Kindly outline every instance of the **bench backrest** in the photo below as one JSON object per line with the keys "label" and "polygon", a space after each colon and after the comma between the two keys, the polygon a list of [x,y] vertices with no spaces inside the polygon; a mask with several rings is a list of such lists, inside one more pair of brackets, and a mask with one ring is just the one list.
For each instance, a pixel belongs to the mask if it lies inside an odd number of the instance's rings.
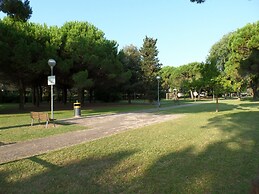
{"label": "bench backrest", "polygon": [[48,113],[40,112],[31,112],[31,118],[33,119],[37,119],[42,120],[49,121],[49,118]]}

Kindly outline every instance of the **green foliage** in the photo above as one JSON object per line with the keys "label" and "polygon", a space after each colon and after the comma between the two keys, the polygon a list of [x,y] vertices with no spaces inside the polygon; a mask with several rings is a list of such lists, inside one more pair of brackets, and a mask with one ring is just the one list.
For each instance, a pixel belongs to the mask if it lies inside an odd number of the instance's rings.
{"label": "green foliage", "polygon": [[173,76],[175,71],[176,71],[176,68],[171,66],[166,66],[162,68],[159,72],[159,74],[161,77],[162,82],[161,85],[164,90],[169,91],[170,88],[175,88],[174,86],[174,82],[172,81],[174,81],[171,77]]}
{"label": "green foliage", "polygon": [[250,87],[252,87],[255,95],[257,90],[259,77],[257,69],[258,63],[255,58],[258,58],[259,42],[259,22],[253,24],[249,24],[237,30],[226,35],[218,42],[212,46],[208,60],[216,64],[216,66],[221,73],[220,78],[222,86],[226,92],[237,92],[239,93],[246,88],[247,83],[250,83]]}
{"label": "green foliage", "polygon": [[191,2],[195,2],[199,4],[202,3],[203,3],[207,0],[190,0]]}
{"label": "green foliage", "polygon": [[157,39],[150,38],[146,36],[144,40],[143,39],[143,44],[141,48],[140,47],[141,61],[141,67],[143,74],[142,81],[143,79],[144,85],[144,90],[149,100],[153,100],[155,97],[156,92],[155,91],[156,81],[156,77],[158,73],[161,68],[161,64],[159,63],[158,54],[158,50],[156,45],[157,41]]}
{"label": "green foliage", "polygon": [[217,91],[223,92],[225,88],[222,84],[223,84],[223,79],[218,77],[220,73],[215,61],[209,61],[206,63],[201,63],[195,62],[187,64],[182,66],[176,67],[164,67],[159,71],[164,81],[162,85],[168,90],[170,87],[171,92],[175,89],[180,92],[185,93],[190,92],[190,95],[193,99],[193,92],[196,91],[199,93],[202,91],[206,91],[212,94],[217,88]]}
{"label": "green foliage", "polygon": [[[50,57],[57,61],[57,65],[54,70],[57,80],[56,87],[62,89],[64,97],[62,102],[66,102],[66,93],[67,89],[75,88],[80,89],[88,89],[90,93],[98,90],[103,91],[119,91],[123,84],[129,80],[131,75],[130,71],[124,68],[119,58],[118,51],[118,44],[114,41],[108,40],[104,37],[104,33],[91,24],[84,22],[67,22],[60,28],[55,26],[49,27],[27,22],[16,21],[11,18],[6,18],[0,21],[0,25],[1,29],[0,48],[1,53],[0,62],[1,67],[0,72],[3,76],[3,78],[16,85],[20,91],[20,96],[24,96],[25,89],[29,87],[36,89],[42,87],[46,87],[46,79],[50,71],[47,62]],[[21,100],[22,105],[25,100]]]}
{"label": "green foliage", "polygon": [[78,88],[89,88],[93,85],[93,81],[90,79],[88,79],[88,73],[86,69],[85,71],[81,71],[74,74],[73,75],[73,79],[75,83],[75,86]]}
{"label": "green foliage", "polygon": [[[240,91],[241,86],[240,81],[240,77],[238,73],[237,68],[234,64],[234,63],[229,61],[231,56],[231,50],[229,46],[230,41],[231,43],[231,38],[234,33],[235,32],[231,32],[226,35],[223,36],[221,40],[220,40],[212,46],[208,59],[207,58],[208,63],[213,63],[219,72],[220,76],[221,90],[226,92],[231,92]],[[218,82],[217,86],[220,83]]]}
{"label": "green foliage", "polygon": [[175,88],[181,91],[186,91],[200,88],[200,85],[199,80],[201,77],[201,64],[197,62],[193,62],[179,67],[177,68],[176,69],[174,73],[171,77],[171,81],[173,88]]}
{"label": "green foliage", "polygon": [[[59,50],[59,54],[60,62],[58,67],[60,75],[68,79],[60,79],[61,86],[65,89],[74,87],[78,89],[89,88],[93,85],[94,80],[88,79],[91,68],[88,67],[88,58],[94,53],[94,49],[90,49],[95,47],[95,43],[98,39],[102,38],[103,34],[102,32],[92,25],[86,22],[66,22],[59,30],[58,28],[58,33],[62,41],[62,43]],[[71,79],[72,76],[74,83],[74,85]]]}
{"label": "green foliage", "polygon": [[16,21],[10,18],[5,18],[0,21],[1,28],[1,32],[0,46],[1,54],[0,63],[1,67],[0,72],[5,76],[3,77],[11,83],[16,85],[20,92],[21,101],[20,103],[20,107],[23,108],[24,100],[24,95],[26,87],[33,87],[37,86],[46,85],[47,72],[49,72],[49,68],[47,64],[48,57],[52,56],[55,58],[57,51],[57,47],[52,46],[51,38],[50,38],[47,27],[36,24],[26,22]]}
{"label": "green foliage", "polygon": [[212,80],[216,78],[218,75],[219,77],[220,72],[216,64],[218,64],[214,61],[210,61],[206,62],[208,63],[202,64],[201,69],[201,74],[203,83],[203,87],[207,89],[207,90],[210,89],[213,84],[212,85]]}
{"label": "green foliage", "polygon": [[142,71],[143,71],[145,75],[144,74],[146,80],[151,80],[155,77],[156,73],[160,70],[161,64],[159,64],[158,53],[157,46],[156,48],[157,39],[150,38],[146,36],[144,40],[143,41],[143,45],[140,50],[141,55],[142,59],[142,65],[141,63]]}
{"label": "green foliage", "polygon": [[[86,22],[67,22],[60,28],[62,43],[60,50],[61,65],[60,72],[62,75],[66,75],[68,77],[73,77],[75,84],[71,87],[79,88],[86,88],[91,91],[95,91],[95,94],[98,90],[103,91],[107,91],[116,89],[120,88],[121,84],[125,83],[129,78],[129,72],[123,72],[123,68],[122,64],[119,59],[117,48],[118,46],[116,42],[105,39],[104,33],[94,26]],[[88,78],[78,78],[78,73],[81,75],[79,72],[83,72],[88,71]],[[70,87],[68,82],[67,84],[64,79],[63,86],[66,87]],[[75,74],[76,76],[72,75]]]}
{"label": "green foliage", "polygon": [[32,13],[32,9],[29,4],[30,4],[30,2],[29,0],[25,0],[24,2],[21,0],[0,0],[0,11],[1,11],[7,14],[7,16],[8,16],[16,20],[25,22],[26,21],[30,18]]}
{"label": "green foliage", "polygon": [[124,91],[127,93],[129,102],[130,104],[134,93],[140,93],[144,92],[142,90],[143,83],[142,78],[143,72],[141,68],[141,56],[139,51],[138,48],[132,45],[128,45],[130,46],[126,46],[120,51],[119,56],[119,58],[124,67],[124,71],[127,72],[127,81],[124,86]]}
{"label": "green foliage", "polygon": [[[230,43],[229,44],[231,51],[230,59],[228,64],[232,63],[232,72],[236,73],[239,77],[239,82],[243,81],[245,79],[249,79],[250,81],[250,87],[252,87],[254,94],[254,100],[256,97],[257,89],[259,85],[259,70],[258,72],[259,67],[258,60],[259,54],[258,49],[259,51],[259,22],[257,22],[252,24],[248,24],[242,28],[237,30],[231,37]],[[241,88],[242,84],[240,84]]]}
{"label": "green foliage", "polygon": [[215,62],[217,67],[220,71],[224,71],[226,62],[229,60],[229,56],[231,51],[230,52],[229,43],[230,39],[233,32],[231,33],[227,33],[229,34],[225,35],[217,42],[211,47],[210,52],[208,57],[208,61],[213,61],[214,64]]}
{"label": "green foliage", "polygon": [[240,70],[242,75],[243,73],[243,76],[248,77],[249,84],[252,89],[253,89],[254,99],[255,100],[258,96],[257,88],[259,87],[259,50],[255,50],[254,48],[251,53],[247,59],[241,61],[240,64]]}

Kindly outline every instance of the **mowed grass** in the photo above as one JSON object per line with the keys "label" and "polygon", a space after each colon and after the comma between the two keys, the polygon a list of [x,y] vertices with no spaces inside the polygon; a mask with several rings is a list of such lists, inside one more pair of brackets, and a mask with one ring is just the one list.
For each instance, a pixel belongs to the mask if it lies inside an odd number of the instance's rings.
{"label": "mowed grass", "polygon": [[21,114],[1,114],[0,117],[0,145],[2,145],[23,141],[38,138],[49,136],[66,132],[80,130],[85,129],[84,127],[76,125],[65,125],[57,123],[56,127],[54,128],[52,123],[49,123],[48,128],[45,128],[45,123],[47,123],[43,121],[39,124],[35,119],[34,123],[35,123],[32,127],[31,125],[31,121],[30,114],[28,113],[25,113]]}
{"label": "mowed grass", "polygon": [[[30,126],[31,120],[29,110],[25,113],[14,113],[18,106],[17,104],[0,104],[0,109],[2,112],[6,112],[10,111],[12,113],[0,114],[0,145],[9,144],[33,139],[47,137],[53,135],[64,133],[71,131],[83,130],[87,128],[77,125],[72,125],[62,124],[62,119],[73,118],[74,114],[73,106],[65,108],[66,110],[62,110],[54,111],[54,116],[56,120],[57,118],[56,124],[57,122],[56,128],[53,128],[53,124],[51,122],[48,128],[45,128],[45,123],[43,120],[39,126],[36,120],[34,126]],[[113,114],[117,113],[135,111],[139,110],[155,108],[155,106],[150,104],[137,103],[130,105],[126,103],[122,103],[112,104],[108,103],[106,104],[104,103],[97,106],[88,106],[82,107],[81,113],[82,117],[97,115],[108,114]],[[163,104],[166,106],[177,106],[177,104],[172,101],[168,101]],[[178,104],[184,104],[189,103],[188,101],[182,101]],[[47,108],[44,106],[42,112],[49,112],[43,110]],[[36,107],[34,111],[39,111]],[[68,111],[67,108],[71,108]],[[28,108],[33,108],[32,106]]]}
{"label": "mowed grass", "polygon": [[259,102],[235,101],[222,101],[220,105],[220,112],[215,113],[215,103],[208,103],[190,107],[177,108],[161,112],[161,114],[185,114],[184,117],[166,122],[132,130],[109,137],[41,155],[18,161],[0,165],[0,193],[243,193],[249,193],[251,185],[251,180],[257,176],[259,171],[259,121],[258,117]]}

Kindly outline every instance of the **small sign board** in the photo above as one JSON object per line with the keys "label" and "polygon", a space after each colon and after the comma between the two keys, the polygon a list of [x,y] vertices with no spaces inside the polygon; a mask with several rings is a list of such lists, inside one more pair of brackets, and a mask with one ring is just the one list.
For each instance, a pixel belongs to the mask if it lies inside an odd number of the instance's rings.
{"label": "small sign board", "polygon": [[55,76],[48,76],[48,85],[55,85]]}

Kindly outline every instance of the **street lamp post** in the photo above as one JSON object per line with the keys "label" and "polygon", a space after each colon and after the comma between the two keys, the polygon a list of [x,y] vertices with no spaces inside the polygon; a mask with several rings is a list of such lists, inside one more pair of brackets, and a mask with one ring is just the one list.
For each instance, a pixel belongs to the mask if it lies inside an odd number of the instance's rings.
{"label": "street lamp post", "polygon": [[54,119],[54,113],[53,108],[54,110],[53,106],[54,107],[53,90],[53,86],[55,85],[55,76],[53,76],[53,69],[56,64],[56,61],[53,59],[49,59],[48,62],[49,67],[50,65],[51,71],[51,76],[48,77],[48,85],[52,86],[51,87],[51,119]]}
{"label": "street lamp post", "polygon": [[158,98],[157,103],[158,109],[160,107],[160,103],[159,94],[159,81],[161,78],[162,77],[158,76],[156,78],[158,82],[158,92],[157,90]]}

